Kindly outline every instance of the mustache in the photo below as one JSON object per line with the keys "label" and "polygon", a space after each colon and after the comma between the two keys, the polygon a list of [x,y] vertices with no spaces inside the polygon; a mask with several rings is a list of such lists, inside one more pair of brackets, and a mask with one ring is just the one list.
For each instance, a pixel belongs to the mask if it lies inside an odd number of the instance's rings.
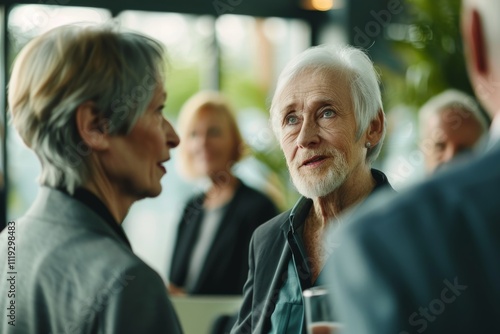
{"label": "mustache", "polygon": [[312,158],[317,156],[334,157],[341,156],[342,154],[338,149],[332,148],[331,149],[314,151],[309,151],[306,153],[301,154],[296,156],[295,160],[300,161],[304,161]]}

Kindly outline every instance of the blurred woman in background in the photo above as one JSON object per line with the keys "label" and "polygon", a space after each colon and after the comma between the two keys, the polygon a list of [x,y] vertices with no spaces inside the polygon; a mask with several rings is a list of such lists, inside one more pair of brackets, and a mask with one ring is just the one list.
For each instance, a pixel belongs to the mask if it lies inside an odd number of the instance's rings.
{"label": "blurred woman in background", "polygon": [[171,264],[169,289],[171,293],[179,295],[186,294],[241,294],[248,271],[248,247],[253,232],[257,227],[277,214],[277,209],[268,197],[244,184],[241,180],[233,175],[231,168],[244,156],[245,146],[232,109],[229,103],[219,92],[200,92],[187,101],[180,112],[178,123],[178,129],[182,144],[179,147],[180,172],[189,179],[205,179],[209,182],[206,191],[191,198],[185,207],[178,228],[177,237]]}

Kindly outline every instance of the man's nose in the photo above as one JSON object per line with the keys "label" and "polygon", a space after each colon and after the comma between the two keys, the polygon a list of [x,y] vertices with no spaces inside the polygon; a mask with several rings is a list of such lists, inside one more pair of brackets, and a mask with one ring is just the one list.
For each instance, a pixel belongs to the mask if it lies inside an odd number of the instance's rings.
{"label": "man's nose", "polygon": [[444,152],[443,151],[442,160],[444,162],[448,162],[455,158],[460,152],[460,148],[457,147],[453,145],[447,145]]}
{"label": "man's nose", "polygon": [[314,121],[304,120],[301,127],[299,134],[297,138],[297,146],[303,148],[314,146],[319,143],[319,129],[317,125]]}

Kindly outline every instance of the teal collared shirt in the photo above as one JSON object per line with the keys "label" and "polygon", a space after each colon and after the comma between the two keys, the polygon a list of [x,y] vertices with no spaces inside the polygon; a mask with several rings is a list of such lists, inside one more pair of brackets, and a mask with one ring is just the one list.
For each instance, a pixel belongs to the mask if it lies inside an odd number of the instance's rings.
{"label": "teal collared shirt", "polygon": [[302,293],[293,258],[289,261],[288,270],[288,278],[280,290],[279,295],[278,302],[271,317],[271,328],[270,333],[274,334],[295,333],[301,333],[303,327],[304,315],[304,309],[302,297]]}
{"label": "teal collared shirt", "polygon": [[291,333],[295,334],[302,333],[305,328],[305,320],[302,291],[312,286],[310,278],[310,272],[306,254],[302,237],[303,225],[312,205],[312,200],[302,197],[297,203],[292,210],[289,217],[289,228],[284,230],[292,254],[289,261],[287,269],[287,277],[280,290],[277,304],[271,318],[271,328],[270,333],[275,334],[280,334]]}

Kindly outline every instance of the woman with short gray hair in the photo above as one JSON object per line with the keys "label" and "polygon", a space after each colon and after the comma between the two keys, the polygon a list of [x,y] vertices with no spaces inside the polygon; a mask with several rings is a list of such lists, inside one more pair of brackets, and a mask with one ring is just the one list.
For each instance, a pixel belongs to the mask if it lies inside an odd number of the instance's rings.
{"label": "woman with short gray hair", "polygon": [[[158,42],[134,33],[117,32],[103,27],[66,26],[49,31],[28,43],[16,58],[9,85],[9,106],[14,125],[23,140],[39,157],[42,167],[37,198],[26,215],[14,222],[0,235],[0,247],[7,250],[9,232],[15,231],[17,250],[15,268],[16,276],[15,315],[12,323],[1,321],[1,333],[178,333],[182,331],[160,276],[133,253],[121,225],[131,205],[139,199],[158,196],[162,189],[160,181],[166,171],[163,164],[170,159],[170,150],[178,145],[180,139],[162,113],[167,95],[164,86],[164,50]],[[2,280],[0,290],[3,296],[7,295],[10,283]],[[0,272],[12,271],[3,260],[0,265]],[[11,303],[2,297],[1,309],[6,310]]]}

